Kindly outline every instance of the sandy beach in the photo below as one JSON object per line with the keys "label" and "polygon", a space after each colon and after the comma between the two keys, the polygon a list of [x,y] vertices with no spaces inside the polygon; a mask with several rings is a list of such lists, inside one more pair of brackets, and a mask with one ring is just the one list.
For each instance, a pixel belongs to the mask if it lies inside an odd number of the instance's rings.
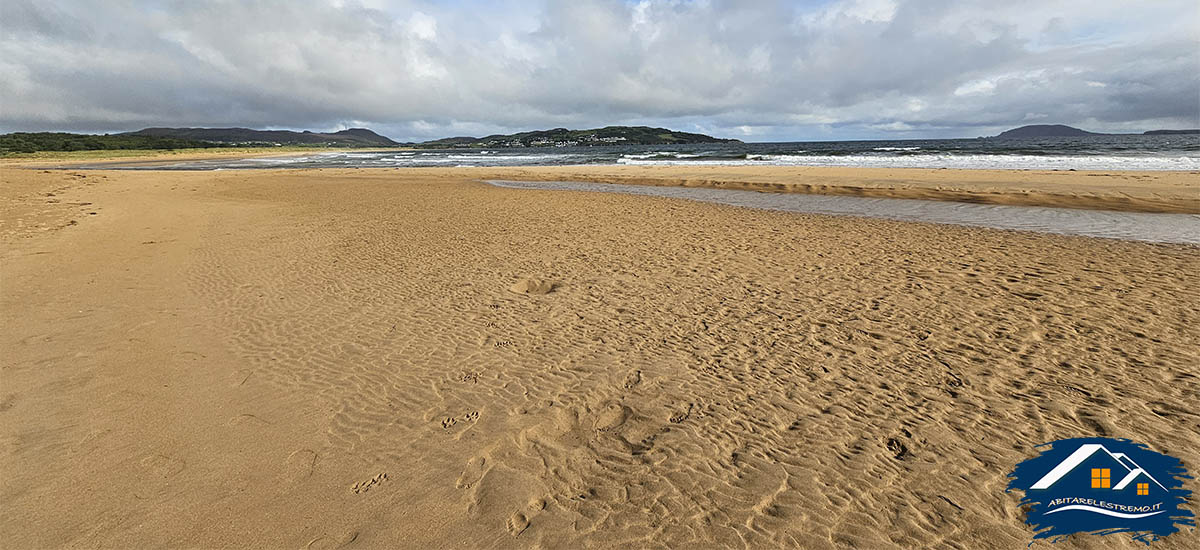
{"label": "sandy beach", "polygon": [[[1091,435],[1145,441],[1200,473],[1200,248],[746,209],[677,200],[595,193],[502,189],[479,182],[489,178],[669,184],[1155,212],[1200,213],[1200,174],[922,170],[579,167],[191,172],[27,169],[10,163],[0,169],[0,526],[3,547],[524,548],[1024,548],[1032,536],[1005,476],[1045,441]],[[1053,548],[1128,548],[1128,536],[1071,537]],[[1195,548],[1198,532],[1185,530],[1153,544],[1156,549]]]}

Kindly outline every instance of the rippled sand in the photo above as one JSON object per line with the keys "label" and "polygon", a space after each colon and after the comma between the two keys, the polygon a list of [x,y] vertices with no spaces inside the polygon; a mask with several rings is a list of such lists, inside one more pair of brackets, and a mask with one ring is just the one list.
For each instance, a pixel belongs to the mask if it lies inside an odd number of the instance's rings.
{"label": "rippled sand", "polygon": [[[670,199],[609,194],[503,189],[469,180],[479,171],[46,172],[8,169],[0,193],[0,365],[0,540],[13,547],[584,547],[1023,548],[1031,537],[1004,476],[1039,443],[1058,438],[1101,435],[1141,440],[1200,471],[1200,317],[1200,248],[753,210]],[[1128,537],[1074,537],[1055,548],[1128,547]],[[1157,542],[1157,548],[1191,548],[1195,531]]]}

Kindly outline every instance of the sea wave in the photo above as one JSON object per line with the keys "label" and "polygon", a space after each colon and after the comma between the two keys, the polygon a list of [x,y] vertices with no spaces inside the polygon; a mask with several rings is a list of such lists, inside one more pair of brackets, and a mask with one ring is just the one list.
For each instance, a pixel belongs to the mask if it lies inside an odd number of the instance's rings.
{"label": "sea wave", "polygon": [[725,160],[713,159],[643,159],[621,158],[616,162],[627,165],[703,165],[707,164],[742,165],[817,166],[894,168],[1001,169],[1064,170],[1122,170],[1185,171],[1200,170],[1200,157],[1115,156],[1041,155],[932,154],[887,155],[867,154],[829,155],[777,154],[773,155],[748,155],[745,160],[729,159]]}
{"label": "sea wave", "polygon": [[1194,171],[1200,171],[1200,136],[1166,140],[1139,136],[1104,136],[1086,140],[1060,141],[932,140],[715,144],[680,144],[645,146],[611,146],[555,148],[513,148],[373,151],[339,151],[316,153],[298,157],[282,157],[245,160],[208,160],[173,164],[172,169],[256,168],[389,167],[584,165],[709,166],[820,166],[886,168],[1062,170]]}

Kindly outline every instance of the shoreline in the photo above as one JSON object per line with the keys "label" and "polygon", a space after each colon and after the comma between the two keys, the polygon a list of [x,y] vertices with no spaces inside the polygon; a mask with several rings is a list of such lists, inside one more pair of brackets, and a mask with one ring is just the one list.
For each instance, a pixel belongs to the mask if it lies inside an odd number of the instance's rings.
{"label": "shoreline", "polygon": [[[321,171],[333,174],[343,170],[393,172],[398,169],[415,178],[435,174],[456,176],[462,174],[477,180],[502,179],[521,181],[565,181],[746,190],[764,192],[929,200],[1021,206],[1035,206],[1150,213],[1200,214],[1200,171],[1076,171],[961,169],[756,166],[666,166],[568,165],[562,166],[472,167],[409,167],[265,168],[261,170]],[[115,169],[120,165],[152,166],[180,161],[222,158],[257,158],[283,155],[264,154],[251,156],[229,153],[188,158],[100,159],[83,169],[68,161],[20,168],[47,169],[71,164],[73,170]],[[295,152],[288,156],[304,155],[311,152]]]}
{"label": "shoreline", "polygon": [[693,187],[787,193],[946,201],[1021,206],[1036,206],[1151,213],[1200,214],[1200,172],[1168,172],[969,170],[911,168],[777,167],[613,167],[571,166],[567,167],[528,167],[503,169],[514,176],[507,179],[531,181],[573,181],[635,185]]}

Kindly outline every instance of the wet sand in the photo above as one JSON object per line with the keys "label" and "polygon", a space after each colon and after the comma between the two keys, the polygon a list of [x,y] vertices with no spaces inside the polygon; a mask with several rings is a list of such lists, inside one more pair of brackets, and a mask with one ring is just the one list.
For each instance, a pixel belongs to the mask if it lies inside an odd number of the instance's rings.
{"label": "wet sand", "polygon": [[497,170],[494,178],[533,181],[567,181],[709,188],[881,198],[938,200],[990,204],[1056,207],[1156,213],[1200,213],[1200,173],[1179,171],[1145,172],[1112,171],[968,170],[905,168],[890,169],[880,168],[745,166],[571,166],[567,167],[528,167]]}
{"label": "wet sand", "polygon": [[[1200,470],[1200,349],[1200,249],[1195,247],[752,210],[666,198],[496,188],[477,179],[646,178],[645,172],[570,167],[553,169],[356,170],[199,172],[3,170],[0,191],[0,473],[0,540],[13,547],[583,547],[1022,548],[1031,537],[1005,475],[1045,440],[1096,435],[1132,438]],[[1120,177],[991,175],[904,172],[897,181],[865,173],[853,188],[1020,190],[1044,199],[1186,205],[1192,180],[1155,179],[1144,187]],[[1125,548],[1129,537],[1073,537],[1054,548]],[[1157,548],[1191,548],[1194,530],[1156,542]]]}
{"label": "wet sand", "polygon": [[953,224],[988,228],[1166,243],[1200,245],[1200,215],[1188,214],[1153,213],[977,203],[934,200],[885,198],[801,193],[778,193],[718,188],[604,183],[485,180],[489,184],[508,188],[618,193],[683,199],[750,208],[813,214],[849,216],[929,223]]}

